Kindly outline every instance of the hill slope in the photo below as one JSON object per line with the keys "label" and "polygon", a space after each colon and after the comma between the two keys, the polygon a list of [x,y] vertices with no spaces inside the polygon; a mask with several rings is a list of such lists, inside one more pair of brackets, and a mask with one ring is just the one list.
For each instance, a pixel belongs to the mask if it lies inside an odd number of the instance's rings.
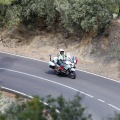
{"label": "hill slope", "polygon": [[[21,25],[18,28],[10,30],[5,30],[1,32],[2,40],[0,44],[0,49],[1,51],[10,52],[16,54],[24,55],[30,57],[44,60],[49,61],[49,54],[53,54],[54,57],[59,52],[59,48],[63,48],[68,52],[72,53],[73,55],[78,57],[79,61],[78,68],[98,74],[106,76],[115,79],[119,80],[119,76],[118,78],[119,73],[118,69],[119,63],[115,58],[112,53],[113,47],[118,46],[120,45],[120,20],[115,20],[113,21],[112,21],[109,27],[104,33],[100,35],[94,36],[92,34],[88,34],[84,35],[82,33],[79,35],[67,35],[67,33],[55,33],[51,32],[41,31],[33,30],[35,31],[30,31],[25,28],[25,26]],[[120,54],[118,51],[117,56]]]}

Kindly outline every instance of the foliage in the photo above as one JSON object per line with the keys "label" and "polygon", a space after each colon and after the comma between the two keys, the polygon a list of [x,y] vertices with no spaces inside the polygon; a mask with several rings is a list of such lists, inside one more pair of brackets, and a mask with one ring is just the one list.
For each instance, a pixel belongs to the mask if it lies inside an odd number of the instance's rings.
{"label": "foliage", "polygon": [[4,23],[6,10],[9,5],[14,1],[12,0],[0,0],[0,26]]}
{"label": "foliage", "polygon": [[120,0],[0,0],[0,17],[1,23],[6,23],[11,26],[19,24],[21,22],[25,23],[26,24],[31,24],[33,23],[37,25],[40,24],[41,20],[44,20],[45,25],[49,28],[55,25],[53,24],[59,19],[66,29],[67,28],[69,31],[74,32],[78,32],[78,30],[82,29],[86,32],[90,32],[91,31],[96,33],[100,32],[105,29],[107,24],[109,24],[110,20],[112,19],[113,13],[119,13],[120,15]]}
{"label": "foliage", "polygon": [[115,112],[115,116],[112,118],[107,119],[109,120],[120,120],[120,114],[116,113]]}
{"label": "foliage", "polygon": [[2,114],[1,112],[0,116],[0,120],[7,120],[5,119],[14,120],[28,120],[26,119],[33,120],[45,120],[43,116],[42,117],[43,111],[43,110],[45,107],[43,103],[41,102],[39,102],[39,98],[37,97],[36,97],[30,101],[26,101],[28,102],[26,103],[21,104],[21,105],[17,103],[13,103],[9,108],[8,111],[7,109],[5,114]]}
{"label": "foliage", "polygon": [[[50,96],[46,97],[44,100],[48,102],[51,107],[52,105],[52,108],[48,106],[46,106],[41,102],[40,102],[38,97],[33,98],[32,100],[22,104],[21,105],[17,103],[13,104],[8,110],[7,109],[5,114],[0,113],[0,120],[7,120],[5,119],[14,120],[47,120],[47,115],[50,119],[50,117],[54,120],[89,120],[90,118],[90,116],[85,116],[84,112],[85,110],[86,109],[81,106],[80,101],[81,99],[79,95],[76,95],[74,99],[72,100],[67,100],[61,96],[55,99]],[[56,110],[57,108],[60,112],[61,113],[57,113]]]}
{"label": "foliage", "polygon": [[120,18],[120,0],[116,0],[116,3],[118,6],[119,11],[118,9],[118,15]]}
{"label": "foliage", "polygon": [[49,96],[48,95],[47,102],[48,103],[55,108],[60,111],[60,114],[56,115],[55,112],[51,111],[50,112],[50,113],[54,119],[59,120],[91,120],[91,115],[85,116],[84,111],[85,111],[85,107],[84,109],[80,103],[81,99],[82,98],[78,95],[80,94],[76,94],[73,100],[68,100],[68,101],[62,96],[61,96],[56,99],[54,99]]}
{"label": "foliage", "polygon": [[6,5],[10,5],[13,1],[14,0],[0,0],[0,4]]}
{"label": "foliage", "polygon": [[9,27],[17,26],[21,21],[21,14],[22,10],[21,6],[12,6],[14,7],[9,7],[6,12],[5,20]]}
{"label": "foliage", "polygon": [[89,31],[95,31],[95,32],[100,30],[104,28],[106,25],[111,19],[111,14],[110,10],[108,6],[110,6],[110,1],[106,0],[63,0],[56,0],[57,8],[58,11],[60,12],[62,21],[63,22],[65,27],[66,27],[70,30],[73,30],[77,28],[82,27],[86,32]]}
{"label": "foliage", "polygon": [[56,13],[54,4],[54,0],[22,0],[22,4],[21,2],[23,9],[23,15],[26,19],[30,20],[28,19],[32,19],[36,18],[37,20],[41,18],[44,18],[46,22],[47,25],[50,26],[51,26],[51,25],[53,22],[55,18]]}

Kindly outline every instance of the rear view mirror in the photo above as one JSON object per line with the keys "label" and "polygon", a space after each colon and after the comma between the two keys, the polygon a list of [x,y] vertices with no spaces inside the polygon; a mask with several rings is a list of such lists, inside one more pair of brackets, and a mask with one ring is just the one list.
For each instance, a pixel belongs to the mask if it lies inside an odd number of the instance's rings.
{"label": "rear view mirror", "polygon": [[50,60],[51,62],[51,57],[52,55],[50,53],[49,57],[50,55]]}

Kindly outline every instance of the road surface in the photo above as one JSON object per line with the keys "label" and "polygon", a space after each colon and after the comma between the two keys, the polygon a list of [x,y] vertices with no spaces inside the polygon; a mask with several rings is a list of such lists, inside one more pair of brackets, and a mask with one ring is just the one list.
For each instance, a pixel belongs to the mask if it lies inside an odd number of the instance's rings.
{"label": "road surface", "polygon": [[79,91],[82,97],[82,104],[88,109],[85,111],[93,115],[92,116],[93,120],[98,120],[107,119],[107,117],[113,116],[115,111],[120,112],[120,83],[109,79],[91,74],[82,71],[76,70],[77,78],[74,80],[69,78],[65,76],[56,76],[53,70],[49,68],[47,63],[42,61],[30,59],[5,53],[0,52],[0,85],[14,90],[19,91],[32,96],[35,95],[39,95],[43,97],[50,94],[54,97],[56,97],[62,94],[66,99],[72,99],[74,95]]}

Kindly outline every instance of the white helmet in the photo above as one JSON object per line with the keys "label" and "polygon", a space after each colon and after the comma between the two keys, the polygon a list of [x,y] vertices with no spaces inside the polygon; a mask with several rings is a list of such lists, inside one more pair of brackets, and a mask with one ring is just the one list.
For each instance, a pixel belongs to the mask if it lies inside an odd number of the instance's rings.
{"label": "white helmet", "polygon": [[60,52],[64,52],[64,49],[60,49]]}

